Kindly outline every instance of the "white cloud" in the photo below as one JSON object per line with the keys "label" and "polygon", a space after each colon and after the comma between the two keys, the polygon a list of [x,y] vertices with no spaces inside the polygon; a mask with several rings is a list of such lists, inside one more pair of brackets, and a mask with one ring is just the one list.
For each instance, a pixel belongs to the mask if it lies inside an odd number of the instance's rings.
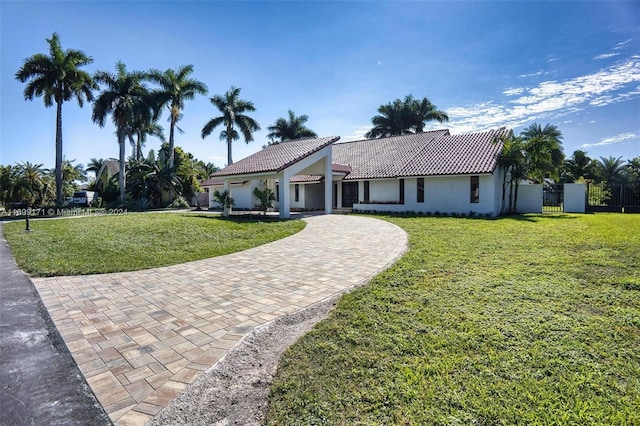
{"label": "white cloud", "polygon": [[[633,57],[625,61],[622,61],[593,73],[561,81],[545,81],[531,88],[523,89],[520,96],[503,104],[492,101],[482,102],[471,106],[450,108],[446,111],[451,119],[448,126],[455,132],[465,132],[476,131],[503,126],[514,128],[536,120],[558,118],[584,109],[589,106],[604,106],[635,98],[640,96],[638,84],[640,80],[640,57]],[[510,88],[502,92],[511,97],[518,89]],[[627,87],[632,83],[634,87]]]}
{"label": "white cloud", "polygon": [[504,90],[502,93],[508,96],[511,96],[518,95],[524,92],[525,89],[523,88],[511,88]]}
{"label": "white cloud", "polygon": [[623,48],[632,41],[632,39],[628,39],[628,40],[621,42],[617,43],[613,49],[615,50],[619,50]]}
{"label": "white cloud", "polygon": [[578,147],[581,148],[588,148],[598,146],[604,146],[613,144],[625,141],[631,139],[640,139],[640,135],[632,132],[628,132],[611,137],[605,138],[597,142],[584,144]]}
{"label": "white cloud", "polygon": [[603,54],[595,56],[593,59],[595,60],[606,59],[612,57],[618,56],[620,54],[618,53],[606,53],[608,54]]}
{"label": "white cloud", "polygon": [[365,139],[365,134],[372,129],[372,125],[366,125],[368,126],[363,126],[354,130],[347,136],[343,138],[341,138],[339,142],[344,142],[361,140]]}
{"label": "white cloud", "polygon": [[528,74],[524,74],[518,75],[518,78],[524,78],[538,76],[542,75],[544,73],[541,71],[536,71],[538,72]]}

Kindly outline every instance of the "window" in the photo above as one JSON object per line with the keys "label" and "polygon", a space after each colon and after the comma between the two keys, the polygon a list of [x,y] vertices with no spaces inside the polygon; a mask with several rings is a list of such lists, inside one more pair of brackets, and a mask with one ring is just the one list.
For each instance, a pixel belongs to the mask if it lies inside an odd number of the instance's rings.
{"label": "window", "polygon": [[294,189],[294,200],[295,202],[299,202],[299,184],[295,184]]}
{"label": "window", "polygon": [[399,204],[404,204],[405,200],[405,190],[404,179],[400,179],[399,182]]}
{"label": "window", "polygon": [[277,202],[281,201],[279,199],[279,184],[276,184],[276,200]]}
{"label": "window", "polygon": [[423,203],[425,198],[424,189],[425,179],[423,178],[417,178],[417,202],[419,203]]}
{"label": "window", "polygon": [[479,176],[471,176],[470,179],[470,202],[473,203],[479,203]]}
{"label": "window", "polygon": [[365,203],[369,202],[370,198],[370,182],[368,181],[364,181],[364,201]]}

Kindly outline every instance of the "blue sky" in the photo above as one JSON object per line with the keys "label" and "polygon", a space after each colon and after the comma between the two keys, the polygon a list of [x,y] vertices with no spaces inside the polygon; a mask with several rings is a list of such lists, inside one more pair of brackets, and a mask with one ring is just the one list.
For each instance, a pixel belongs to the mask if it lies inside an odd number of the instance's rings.
{"label": "blue sky", "polygon": [[[408,94],[427,98],[450,115],[451,122],[430,127],[445,127],[456,133],[508,126],[518,131],[533,122],[556,124],[564,134],[564,151],[569,156],[575,149],[585,149],[592,158],[612,156],[628,159],[640,155],[640,2],[269,2],[222,2],[0,1],[1,81],[0,164],[30,161],[54,167],[55,108],[45,108],[41,98],[25,101],[22,93],[25,86],[13,77],[25,58],[37,53],[49,53],[45,39],[58,31],[63,48],[81,49],[95,60],[86,71],[114,70],[116,61],[121,59],[130,70],[165,69],[193,63],[194,76],[209,86],[209,97],[237,85],[243,98],[253,101],[258,110],[253,115],[262,127],[250,144],[235,142],[232,155],[236,161],[260,149],[266,143],[267,127],[291,110],[309,116],[308,126],[321,136],[338,135],[344,140],[362,139],[378,106]],[[118,148],[112,124],[100,128],[91,122],[91,105],[64,104],[63,115],[64,157],[85,164],[92,158],[118,157]],[[206,96],[187,103],[175,143],[202,160],[222,166],[226,163],[226,145],[218,139],[219,130],[204,140],[199,135],[206,121],[219,114]],[[158,149],[159,140],[150,138],[145,149]],[[160,123],[169,131],[165,113]]]}

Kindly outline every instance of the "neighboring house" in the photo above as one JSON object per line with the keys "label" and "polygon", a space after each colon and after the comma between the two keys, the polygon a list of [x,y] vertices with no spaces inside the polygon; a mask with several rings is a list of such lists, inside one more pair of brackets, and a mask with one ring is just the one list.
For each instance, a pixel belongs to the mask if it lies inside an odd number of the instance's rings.
{"label": "neighboring house", "polygon": [[[104,160],[102,167],[98,171],[96,175],[96,179],[95,188],[98,193],[103,193],[109,185],[111,178],[119,173],[119,161],[114,159]],[[118,186],[118,182],[119,181],[115,180],[116,189]],[[129,165],[125,162],[125,168]]]}
{"label": "neighboring house", "polygon": [[[235,208],[254,209],[258,203],[252,195],[253,189],[263,184],[277,192],[281,217],[288,217],[290,209],[323,210],[330,212],[334,208],[358,211],[475,214],[497,216],[501,210],[503,173],[497,162],[502,148],[500,136],[506,135],[510,130],[502,128],[481,132],[453,135],[446,129],[393,137],[337,143],[338,138],[321,138],[290,141],[268,147],[216,173],[202,185],[211,192],[228,188],[235,201]],[[281,187],[281,182],[288,182],[288,192]],[[210,197],[210,207],[215,206]]]}

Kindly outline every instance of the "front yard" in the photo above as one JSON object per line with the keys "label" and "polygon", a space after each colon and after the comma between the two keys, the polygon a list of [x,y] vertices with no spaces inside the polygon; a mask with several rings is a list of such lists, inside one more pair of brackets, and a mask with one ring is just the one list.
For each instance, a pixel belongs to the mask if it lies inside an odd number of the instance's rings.
{"label": "front yard", "polygon": [[247,249],[286,237],[299,231],[305,226],[301,220],[261,222],[227,219],[205,214],[156,213],[130,213],[125,215],[96,216],[68,219],[31,221],[32,232],[24,232],[24,221],[8,222],[3,224],[5,235],[20,268],[34,276],[55,276],[130,271],[165,266],[222,255]]}
{"label": "front yard", "polygon": [[640,216],[618,214],[525,216],[493,220],[444,218],[385,218],[405,229],[410,234],[410,251],[392,268],[375,278],[370,284],[343,297],[334,312],[286,352],[271,389],[268,423],[278,424],[640,424]]}

